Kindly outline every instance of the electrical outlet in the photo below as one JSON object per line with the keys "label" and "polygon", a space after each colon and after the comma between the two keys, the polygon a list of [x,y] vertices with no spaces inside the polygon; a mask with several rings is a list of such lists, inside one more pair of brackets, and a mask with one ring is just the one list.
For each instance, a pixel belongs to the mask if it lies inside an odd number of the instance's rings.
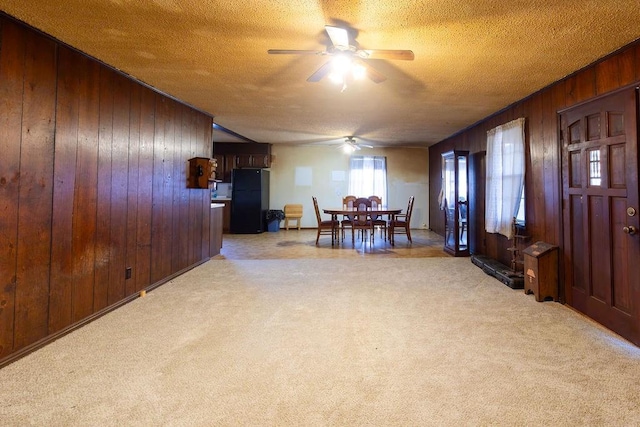
{"label": "electrical outlet", "polygon": [[127,279],[131,279],[132,275],[132,269],[131,267],[127,267],[125,270],[125,280]]}

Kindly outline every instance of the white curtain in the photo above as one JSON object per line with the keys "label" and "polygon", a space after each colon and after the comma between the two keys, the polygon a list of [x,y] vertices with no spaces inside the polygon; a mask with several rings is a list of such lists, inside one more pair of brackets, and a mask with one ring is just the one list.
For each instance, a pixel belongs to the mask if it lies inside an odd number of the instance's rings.
{"label": "white curtain", "polygon": [[382,198],[382,203],[386,205],[388,200],[387,195],[386,157],[380,156],[351,156],[350,161],[349,194],[358,197],[367,197],[373,195],[378,196]]}
{"label": "white curtain", "polygon": [[512,236],[512,222],[517,213],[524,184],[525,160],[524,118],[520,118],[497,127],[487,132],[487,170],[485,216],[485,230],[490,233],[499,233],[511,240]]}

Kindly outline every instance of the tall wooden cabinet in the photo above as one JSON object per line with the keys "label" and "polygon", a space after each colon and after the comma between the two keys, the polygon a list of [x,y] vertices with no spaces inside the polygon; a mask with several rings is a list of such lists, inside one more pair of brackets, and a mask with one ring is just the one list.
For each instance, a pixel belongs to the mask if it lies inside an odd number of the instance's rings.
{"label": "tall wooden cabinet", "polygon": [[469,151],[453,150],[441,154],[442,160],[442,197],[441,208],[444,212],[445,220],[445,241],[444,250],[455,256],[469,256],[468,237],[469,233],[468,202],[469,198],[468,189],[468,161]]}

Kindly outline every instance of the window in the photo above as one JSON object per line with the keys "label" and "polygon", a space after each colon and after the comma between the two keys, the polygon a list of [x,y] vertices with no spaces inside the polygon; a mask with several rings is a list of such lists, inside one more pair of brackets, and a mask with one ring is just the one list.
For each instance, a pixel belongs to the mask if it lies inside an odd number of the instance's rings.
{"label": "window", "polygon": [[359,197],[367,197],[373,195],[381,196],[383,204],[387,204],[387,185],[386,162],[386,157],[380,156],[351,156],[350,161],[349,190],[349,194]]}
{"label": "window", "polygon": [[599,149],[588,150],[589,156],[589,182],[590,186],[600,186],[602,181],[601,170],[601,166],[600,153]]}
{"label": "window", "polygon": [[523,186],[519,203],[518,210],[516,216],[516,223],[519,225],[524,226],[525,224],[525,193],[524,186]]}
{"label": "window", "polygon": [[485,230],[490,233],[499,233],[511,239],[513,234],[512,229],[513,218],[524,220],[524,170],[525,166],[524,145],[524,118],[520,118],[490,130],[487,134],[487,170],[485,216]]}

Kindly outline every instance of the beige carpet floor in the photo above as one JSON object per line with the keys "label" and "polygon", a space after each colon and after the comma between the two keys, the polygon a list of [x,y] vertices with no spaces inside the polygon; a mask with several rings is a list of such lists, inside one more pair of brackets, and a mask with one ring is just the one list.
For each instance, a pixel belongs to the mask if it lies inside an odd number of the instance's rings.
{"label": "beige carpet floor", "polygon": [[483,273],[466,258],[355,258],[347,259],[247,260],[215,259],[179,277],[146,295],[0,370],[0,425],[9,426],[424,426],[460,425],[555,426],[640,426],[640,349],[557,302],[536,303],[533,297],[507,287]]}

